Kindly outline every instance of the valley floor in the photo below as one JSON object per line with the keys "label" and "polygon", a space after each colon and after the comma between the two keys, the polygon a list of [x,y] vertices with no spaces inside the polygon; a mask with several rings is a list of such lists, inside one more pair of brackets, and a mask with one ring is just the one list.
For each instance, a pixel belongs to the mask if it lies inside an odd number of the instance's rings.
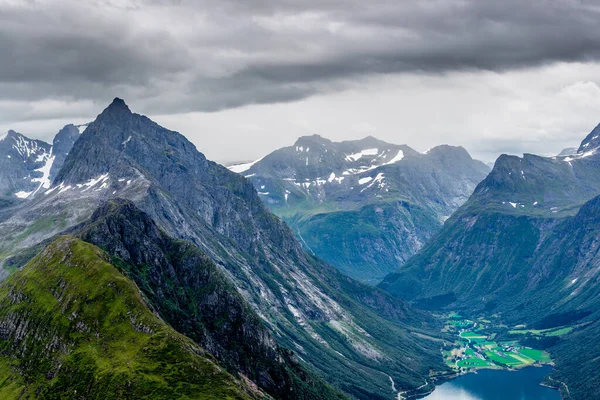
{"label": "valley floor", "polygon": [[[453,369],[463,372],[484,368],[497,369],[495,368],[514,369],[540,364],[551,363],[550,355],[544,351],[522,345],[518,340],[500,340],[506,332],[510,335],[518,334],[519,330],[510,330],[505,326],[483,318],[476,320],[470,320],[454,313],[448,316],[444,330],[448,332],[454,332],[458,335],[455,342],[447,345],[442,351],[446,364]],[[556,330],[559,334],[568,330]],[[553,330],[547,334],[555,334]],[[522,333],[528,330],[521,330]]]}
{"label": "valley floor", "polygon": [[[444,361],[453,371],[453,373],[440,375],[432,374],[430,380],[418,390],[400,393],[397,399],[404,400],[412,398],[419,398],[423,396],[423,388],[431,392],[435,389],[435,385],[463,374],[484,369],[507,370],[516,370],[521,368],[540,366],[545,364],[554,365],[548,352],[527,345],[529,337],[539,338],[563,336],[571,332],[572,327],[559,327],[541,330],[529,329],[523,325],[510,327],[501,323],[497,315],[469,319],[456,313],[438,315],[445,323],[442,332],[449,335],[441,350]],[[558,389],[563,384],[548,377],[544,381],[542,385]]]}

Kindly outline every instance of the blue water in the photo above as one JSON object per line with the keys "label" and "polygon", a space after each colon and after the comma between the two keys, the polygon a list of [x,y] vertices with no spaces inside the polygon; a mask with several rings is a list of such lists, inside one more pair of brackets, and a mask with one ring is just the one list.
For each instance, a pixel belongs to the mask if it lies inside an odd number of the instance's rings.
{"label": "blue water", "polygon": [[550,366],[544,366],[540,368],[534,367],[525,368],[514,372],[503,370],[481,370],[477,374],[473,373],[463,375],[436,388],[433,393],[423,399],[426,400],[561,400],[561,396],[557,390],[541,386],[540,383],[552,370]]}

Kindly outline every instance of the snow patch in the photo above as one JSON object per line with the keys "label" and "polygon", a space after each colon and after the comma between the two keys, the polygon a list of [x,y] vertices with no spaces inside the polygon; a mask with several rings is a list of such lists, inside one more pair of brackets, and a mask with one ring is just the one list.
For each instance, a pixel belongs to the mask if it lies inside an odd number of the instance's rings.
{"label": "snow patch", "polygon": [[370,177],[364,177],[366,178],[361,178],[358,180],[359,184],[360,185],[361,185],[365,184],[369,182],[374,178]]}
{"label": "snow patch", "polygon": [[364,156],[370,156],[377,155],[378,153],[378,149],[376,148],[370,148],[372,149],[367,149],[363,150],[358,153],[355,153],[348,155],[345,156],[346,161],[356,161],[363,157]]}
{"label": "snow patch", "polygon": [[77,126],[79,133],[80,134],[81,134],[87,129],[88,125],[89,124],[82,124],[84,125],[79,125]]}
{"label": "snow patch", "polygon": [[50,171],[52,167],[55,157],[51,151],[47,158],[45,164],[41,168],[34,170],[42,173],[42,177],[38,178],[33,178],[31,182],[38,182],[41,184],[35,192],[39,191],[39,189],[43,188],[47,189],[51,187],[50,176]]}
{"label": "snow patch", "polygon": [[382,173],[378,173],[374,180],[366,187],[360,191],[362,192],[372,187],[374,184],[379,183],[379,188],[381,189],[385,189],[385,182],[383,181],[384,177],[384,174]]}
{"label": "snow patch", "polygon": [[403,159],[404,158],[404,154],[402,150],[399,150],[397,154],[388,162],[387,161],[384,165],[394,164],[395,163]]}
{"label": "snow patch", "polygon": [[241,173],[246,171],[252,167],[255,164],[262,160],[264,157],[249,163],[245,163],[233,165],[226,167],[231,171],[237,173]]}
{"label": "snow patch", "polygon": [[84,192],[88,190],[98,184],[102,182],[100,189],[107,187],[107,182],[106,182],[109,178],[109,174],[107,173],[94,178],[93,178],[86,182],[82,184],[77,184],[78,189],[79,188],[84,187],[86,188],[81,191]]}
{"label": "snow patch", "polygon": [[15,196],[19,198],[26,198],[30,196],[33,192],[34,191],[29,192],[21,191],[15,193]]}

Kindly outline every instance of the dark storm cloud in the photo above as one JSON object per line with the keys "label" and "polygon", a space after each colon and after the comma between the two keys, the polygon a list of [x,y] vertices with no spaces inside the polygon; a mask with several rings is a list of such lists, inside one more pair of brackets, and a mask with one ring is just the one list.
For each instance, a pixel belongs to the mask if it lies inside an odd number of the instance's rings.
{"label": "dark storm cloud", "polygon": [[[360,77],[408,72],[442,73],[455,70],[485,70],[500,71],[560,61],[587,61],[600,59],[600,32],[597,28],[600,10],[593,2],[580,1],[452,0],[415,1],[372,0],[236,1],[158,1],[126,0],[100,1],[0,0],[0,89],[0,101],[22,101],[51,100],[105,102],[116,95],[137,101],[145,112],[213,111],[247,104],[291,101],[345,87]],[[16,118],[35,118],[36,112],[22,110],[10,113]],[[38,112],[40,119],[52,111]]]}

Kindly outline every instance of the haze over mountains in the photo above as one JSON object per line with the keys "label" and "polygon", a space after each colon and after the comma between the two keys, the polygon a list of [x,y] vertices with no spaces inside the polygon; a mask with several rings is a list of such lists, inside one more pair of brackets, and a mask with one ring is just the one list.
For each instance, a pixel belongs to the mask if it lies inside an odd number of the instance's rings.
{"label": "haze over mountains", "polygon": [[467,200],[479,182],[485,178],[490,169],[483,163],[472,159],[464,148],[445,145],[435,147],[422,154],[405,145],[390,144],[372,137],[354,141],[333,142],[318,135],[300,137],[293,146],[280,149],[255,162],[230,166],[230,170],[243,174],[254,184],[262,200],[278,215],[288,223],[306,249],[353,277],[375,285],[388,273],[395,270],[420,249],[429,238],[440,229],[446,219]]}
{"label": "haze over mountains", "polygon": [[[441,374],[447,370],[439,357],[439,328],[435,319],[378,289],[357,283],[303,250],[288,227],[268,210],[249,181],[204,157],[184,136],[159,126],[146,117],[132,113],[123,101],[117,98],[86,129],[73,146],[48,189],[15,204],[5,203],[0,211],[0,253],[5,271],[20,268],[58,235],[66,232],[101,248],[107,255],[100,255],[139,287],[146,302],[163,320],[203,348],[240,381],[247,379],[275,398],[303,397],[308,399],[343,398],[343,391],[358,398],[391,398],[399,391],[420,387],[433,370]],[[18,318],[19,333],[35,322],[25,313]],[[74,282],[67,285],[85,297],[89,288]],[[47,310],[41,318],[67,318],[58,310]],[[28,264],[18,275],[38,273],[35,263]],[[1,338],[9,346],[21,339],[12,333]],[[42,361],[49,366],[61,363],[52,353]],[[79,329],[75,320],[65,326],[67,336]],[[34,336],[36,345],[44,346],[44,336]],[[93,357],[88,361],[97,367],[102,361]],[[63,346],[62,354],[70,355],[71,346]],[[93,372],[91,379],[99,383],[102,377]],[[25,390],[34,390],[25,378]]]}

